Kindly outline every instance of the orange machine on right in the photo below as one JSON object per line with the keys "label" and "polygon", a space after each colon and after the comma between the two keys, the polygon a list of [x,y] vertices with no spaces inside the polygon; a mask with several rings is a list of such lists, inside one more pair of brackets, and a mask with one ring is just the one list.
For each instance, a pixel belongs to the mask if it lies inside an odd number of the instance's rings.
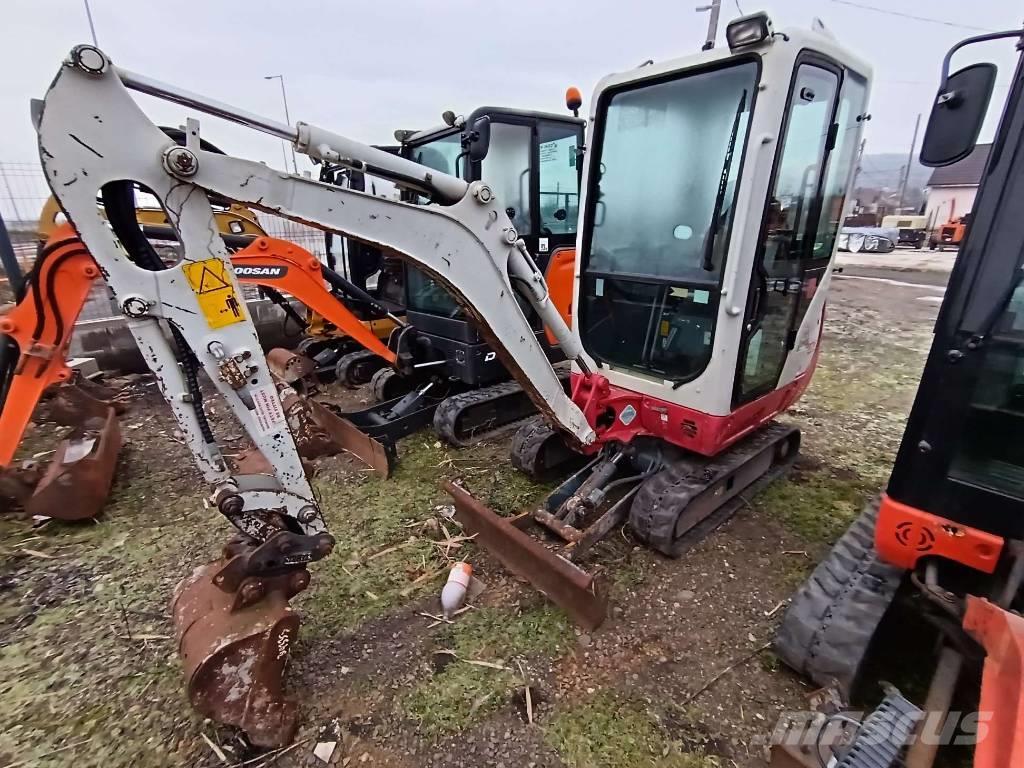
{"label": "orange machine on right", "polygon": [[[948,52],[923,144],[920,161],[927,166],[944,166],[965,158],[976,145],[996,80],[996,66],[978,62],[949,75],[951,57],[967,45],[998,39],[1015,39],[1020,55],[968,228],[955,263],[935,327],[933,342],[887,489],[848,530],[794,598],[776,638],[775,651],[789,665],[823,686],[836,686],[846,697],[860,683],[872,638],[897,594],[911,596],[910,603],[941,630],[941,647],[926,699],[913,705],[891,690],[881,706],[889,712],[917,710],[915,717],[948,713],[961,674],[981,666],[981,690],[976,712],[986,727],[977,729],[974,768],[1024,767],[1024,456],[1024,218],[1019,209],[1024,196],[1024,36],[1021,29],[967,38]],[[865,766],[923,768],[934,765],[941,740],[912,738],[920,725],[911,725],[904,743],[853,744],[834,764],[850,768]],[[864,732],[876,711],[859,725]]]}

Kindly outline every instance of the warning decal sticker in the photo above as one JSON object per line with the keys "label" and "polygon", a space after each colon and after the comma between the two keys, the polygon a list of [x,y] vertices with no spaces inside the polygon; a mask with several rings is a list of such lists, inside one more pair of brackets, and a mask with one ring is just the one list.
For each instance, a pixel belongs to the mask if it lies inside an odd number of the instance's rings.
{"label": "warning decal sticker", "polygon": [[227,273],[228,265],[218,257],[206,260],[183,264],[183,270],[193,291],[196,295],[199,307],[211,329],[219,328],[245,320],[244,308],[232,285],[230,277]]}
{"label": "warning decal sticker", "polygon": [[254,405],[254,414],[258,429],[261,435],[267,435],[281,430],[285,422],[285,417],[276,388],[271,384],[256,389],[251,393]]}

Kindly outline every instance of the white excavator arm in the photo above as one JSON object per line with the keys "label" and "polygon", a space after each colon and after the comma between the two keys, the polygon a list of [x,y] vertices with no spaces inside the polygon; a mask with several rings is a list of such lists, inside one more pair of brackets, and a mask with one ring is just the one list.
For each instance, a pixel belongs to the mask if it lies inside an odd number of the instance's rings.
{"label": "white excavator arm", "polygon": [[[479,324],[480,330],[536,405],[578,442],[589,445],[596,437],[579,408],[567,397],[514,294],[523,295],[555,335],[567,356],[587,371],[593,366],[548,297],[545,282],[492,190],[481,181],[470,184],[305,123],[292,128],[117,68],[94,46],[77,46],[64,63],[43,101],[34,104],[41,160],[55,197],[98,263],[170,405],[222,511],[281,509],[307,534],[323,531],[323,522],[281,410],[279,399],[232,271],[205,192],[210,192],[275,214],[371,243],[410,261],[439,280]],[[130,88],[293,141],[297,150],[317,160],[343,164],[424,193],[445,204],[419,206],[382,199],[272,169],[266,165],[202,150],[197,120],[188,119],[186,146],[176,145],[135,103]],[[147,271],[136,264],[97,211],[96,194],[106,183],[125,180],[138,182],[159,198],[181,240],[182,262],[163,271]],[[194,375],[168,341],[165,328],[181,343],[185,341],[257,446],[273,465],[276,477],[232,475],[221,456],[197,397]],[[258,521],[238,526],[261,539]]]}

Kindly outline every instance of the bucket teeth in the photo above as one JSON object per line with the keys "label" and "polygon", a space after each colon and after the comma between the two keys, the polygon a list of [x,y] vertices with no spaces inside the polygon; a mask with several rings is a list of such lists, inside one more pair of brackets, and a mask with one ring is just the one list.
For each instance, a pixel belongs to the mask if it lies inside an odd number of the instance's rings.
{"label": "bucket teeth", "polygon": [[215,583],[234,558],[223,558],[197,569],[176,587],[171,607],[190,703],[202,714],[216,721],[241,728],[255,746],[274,748],[286,745],[293,739],[298,723],[298,707],[283,694],[283,677],[290,649],[298,634],[300,618],[288,605],[288,600],[309,584],[309,572],[303,567],[268,576],[252,576],[245,578],[232,589],[223,589]]}

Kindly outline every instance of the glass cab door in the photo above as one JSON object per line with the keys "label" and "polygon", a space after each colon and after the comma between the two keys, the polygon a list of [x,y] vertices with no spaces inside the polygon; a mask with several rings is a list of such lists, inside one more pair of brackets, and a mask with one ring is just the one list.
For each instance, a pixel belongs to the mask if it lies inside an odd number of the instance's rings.
{"label": "glass cab door", "polygon": [[604,92],[598,104],[598,117],[590,151],[586,220],[582,244],[579,306],[581,339],[588,352],[599,361],[620,370],[680,384],[698,377],[710,362],[721,293],[721,283],[733,225],[735,207],[759,75],[758,59],[747,58],[654,80],[633,82]]}
{"label": "glass cab door", "polygon": [[857,153],[857,138],[866,96],[865,81],[853,72],[845,72],[825,61],[810,58],[797,67],[791,88],[784,132],[766,205],[750,288],[734,400],[740,404],[774,391],[809,304],[829,265],[843,211],[846,187]]}

